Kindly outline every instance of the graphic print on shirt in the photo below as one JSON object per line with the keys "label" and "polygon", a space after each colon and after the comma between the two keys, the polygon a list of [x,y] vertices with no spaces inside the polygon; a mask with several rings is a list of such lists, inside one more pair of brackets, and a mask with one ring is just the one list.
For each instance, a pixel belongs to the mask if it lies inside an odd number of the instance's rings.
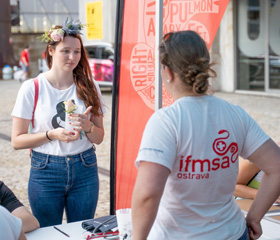
{"label": "graphic print on shirt", "polygon": [[[65,106],[64,101],[59,102],[56,106],[57,114],[53,116],[52,121],[52,125],[54,129],[58,128],[60,127],[65,128]],[[71,100],[75,105],[75,102],[72,98]]]}
{"label": "graphic print on shirt", "polygon": [[177,179],[208,179],[213,171],[217,171],[219,169],[223,170],[229,168],[231,164],[234,164],[238,158],[238,146],[236,142],[232,142],[228,144],[227,140],[231,134],[226,130],[221,130],[217,133],[222,136],[220,136],[215,139],[212,146],[214,152],[218,156],[212,159],[208,158],[202,159],[198,159],[190,155],[185,156],[181,156],[179,160],[179,170],[177,174]]}
{"label": "graphic print on shirt", "polygon": [[226,130],[221,130],[217,133],[220,134],[226,133],[227,135],[228,136],[218,138],[214,141],[213,146],[213,148],[214,152],[220,156],[224,155],[230,150],[231,154],[232,152],[231,158],[231,162],[233,163],[237,160],[238,156],[237,152],[238,150],[238,146],[236,142],[232,142],[227,148],[226,142],[223,140],[226,140],[229,136],[230,135],[228,131]]}

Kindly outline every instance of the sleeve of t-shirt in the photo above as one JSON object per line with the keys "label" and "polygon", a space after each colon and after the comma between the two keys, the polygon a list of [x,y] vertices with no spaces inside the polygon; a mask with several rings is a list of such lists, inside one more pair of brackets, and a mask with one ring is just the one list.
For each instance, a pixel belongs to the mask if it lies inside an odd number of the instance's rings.
{"label": "sleeve of t-shirt", "polygon": [[23,83],[19,89],[15,104],[13,110],[11,114],[12,116],[31,120],[34,106],[35,88],[34,84],[33,79],[31,79],[24,82]]}
{"label": "sleeve of t-shirt", "polygon": [[24,50],[21,52],[21,56],[20,61],[23,61],[23,58],[26,58],[26,52]]}
{"label": "sleeve of t-shirt", "polygon": [[18,239],[20,235],[22,227],[22,220],[8,212],[4,207],[0,206],[0,239]]}
{"label": "sleeve of t-shirt", "polygon": [[176,155],[176,134],[175,130],[172,125],[162,118],[155,113],[149,120],[146,125],[142,138],[140,147],[136,161],[135,165],[138,169],[140,161],[146,161],[156,163],[164,166],[171,171]]}
{"label": "sleeve of t-shirt", "polygon": [[263,144],[270,138],[261,128],[257,123],[245,110],[238,106],[237,110],[238,110],[243,121],[243,122],[245,137],[242,148],[240,154],[240,156],[244,158],[245,159],[249,157],[252,154]]}
{"label": "sleeve of t-shirt", "polygon": [[100,88],[96,80],[93,79],[93,81],[97,90],[98,96],[100,101],[102,113],[105,114],[106,112],[106,110],[103,98],[101,92]]}
{"label": "sleeve of t-shirt", "polygon": [[17,198],[11,190],[2,182],[0,182],[0,202],[3,207],[4,207],[10,212],[14,211],[17,208],[23,206],[23,205]]}

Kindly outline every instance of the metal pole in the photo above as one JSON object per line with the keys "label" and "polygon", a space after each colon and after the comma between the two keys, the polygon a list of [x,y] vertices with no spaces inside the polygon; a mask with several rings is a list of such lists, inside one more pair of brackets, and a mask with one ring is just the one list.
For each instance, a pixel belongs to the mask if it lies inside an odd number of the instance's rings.
{"label": "metal pole", "polygon": [[270,87],[270,71],[269,66],[270,62],[269,51],[269,26],[270,22],[269,24],[270,9],[270,1],[266,1],[265,4],[265,17],[264,21],[266,26],[265,27],[265,54],[264,64],[265,68],[264,75],[264,91],[267,92],[271,90]]}
{"label": "metal pole", "polygon": [[162,106],[162,81],[160,73],[159,53],[159,45],[161,40],[163,29],[163,0],[156,0],[156,20],[155,43],[155,111],[161,108]]}
{"label": "metal pole", "polygon": [[113,85],[112,108],[112,112],[111,135],[111,142],[110,165],[110,215],[115,215],[116,213],[116,175],[117,143],[117,138],[118,114],[119,94],[120,72],[121,55],[122,39],[123,21],[124,15],[124,4],[125,0],[117,0],[117,13],[116,17],[115,36],[115,43],[114,66],[114,81]]}

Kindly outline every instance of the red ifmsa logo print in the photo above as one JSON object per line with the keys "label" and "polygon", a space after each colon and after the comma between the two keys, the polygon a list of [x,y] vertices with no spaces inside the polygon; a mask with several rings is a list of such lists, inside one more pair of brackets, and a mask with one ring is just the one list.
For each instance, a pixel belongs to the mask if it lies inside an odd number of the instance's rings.
{"label": "red ifmsa logo print", "polygon": [[[154,85],[155,77],[155,34],[156,28],[155,24],[156,0],[144,0],[139,2],[138,39],[132,50],[130,60],[130,72],[131,82],[135,90],[144,102],[149,108],[154,109],[155,97],[155,89]],[[163,34],[171,31],[192,30],[198,32],[210,49],[210,37],[211,33],[206,25],[207,24],[211,25],[210,17],[209,16],[214,14],[218,15],[220,11],[220,5],[222,0],[164,0],[163,5]],[[173,103],[173,99],[163,85],[162,102],[162,106],[167,106]],[[214,17],[211,21],[216,21]]]}
{"label": "red ifmsa logo print", "polygon": [[221,130],[217,133],[222,136],[215,139],[212,146],[214,151],[218,156],[213,159],[196,159],[191,155],[186,156],[181,156],[180,161],[179,167],[179,171],[177,174],[177,178],[182,179],[209,179],[211,172],[216,171],[220,169],[225,169],[229,168],[232,163],[235,163],[238,158],[238,146],[236,142],[232,142],[228,145],[226,141],[230,135],[227,130]]}

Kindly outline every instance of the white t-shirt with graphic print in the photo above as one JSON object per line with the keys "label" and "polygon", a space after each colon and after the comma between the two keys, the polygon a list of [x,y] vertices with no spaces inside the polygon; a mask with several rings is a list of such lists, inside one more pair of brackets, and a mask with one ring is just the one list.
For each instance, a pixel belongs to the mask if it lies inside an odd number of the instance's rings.
{"label": "white t-shirt with graphic print", "polygon": [[177,239],[207,240],[212,239],[219,240],[235,240],[242,236],[246,226],[244,216],[241,211],[233,196],[238,173],[238,155],[246,158],[259,148],[269,138],[256,123],[242,108],[210,95],[211,96],[185,97],[177,100],[170,106],[156,111],[149,120],[145,129],[136,162],[137,168],[142,160],[160,164],[168,168],[171,172],[168,178],[160,204],[157,216],[148,238],[150,240]]}
{"label": "white t-shirt with graphic print", "polygon": [[[38,77],[39,87],[39,91],[37,104],[34,116],[34,128],[32,129],[32,133],[45,132],[48,130],[66,126],[65,125],[65,111],[63,102],[70,99],[75,101],[75,105],[81,105],[84,113],[86,109],[84,102],[78,98],[76,87],[74,83],[67,89],[61,90],[54,88],[45,77],[44,73],[41,73]],[[33,149],[40,153],[62,156],[71,155],[80,153],[92,147],[92,143],[89,141],[84,132],[82,132],[81,137],[76,141],[67,143],[62,141],[54,140]],[[19,90],[15,105],[11,115],[15,117],[26,119],[32,119],[32,115],[34,104],[35,89],[33,80],[31,79],[24,82]],[[94,83],[97,89],[102,108],[103,113],[106,112],[100,89],[95,80]]]}

